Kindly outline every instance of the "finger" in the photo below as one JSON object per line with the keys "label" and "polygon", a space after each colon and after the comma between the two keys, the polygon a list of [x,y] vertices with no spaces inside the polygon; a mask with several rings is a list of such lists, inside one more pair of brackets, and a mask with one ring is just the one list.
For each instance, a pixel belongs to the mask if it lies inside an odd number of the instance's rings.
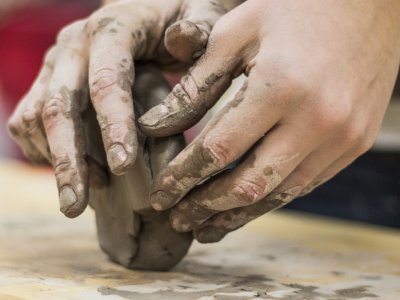
{"label": "finger", "polygon": [[[234,208],[252,205],[264,198],[274,190],[304,159],[311,151],[318,139],[316,134],[309,133],[307,126],[295,126],[290,123],[277,126],[265,136],[244,161],[236,168],[223,173],[200,186],[188,194],[171,212],[172,226],[178,231],[186,232],[194,229],[211,217],[219,212],[226,211]],[[295,188],[298,190],[297,194],[301,192],[301,187],[292,186],[292,193]]]}
{"label": "finger", "polygon": [[[325,182],[334,175],[331,169],[332,161],[338,162],[342,161],[343,154],[347,148],[346,142],[338,148],[336,143],[328,143],[308,155],[271,194],[255,204],[245,207],[234,209],[217,214],[195,230],[195,237],[199,242],[206,243],[217,242],[230,232],[236,230],[251,221],[273,210],[280,208],[300,196],[304,195]],[[336,167],[345,166],[342,164],[334,163]]]}
{"label": "finger", "polygon": [[[139,124],[141,131],[147,135],[156,137],[173,135],[182,132],[198,122],[204,115],[217,101],[231,84],[232,80],[242,72],[243,68],[246,63],[242,51],[252,51],[252,46],[247,47],[243,46],[247,41],[246,38],[236,36],[235,27],[227,33],[221,33],[214,28],[209,40],[205,53],[173,89],[172,91],[162,103],[151,109],[139,119]],[[238,47],[233,48],[225,46],[226,39],[238,39]]]}
{"label": "finger", "polygon": [[21,100],[8,123],[8,128],[11,135],[21,148],[26,156],[34,163],[49,163],[51,160],[48,144],[45,135],[43,125],[41,121],[41,112],[44,104],[46,88],[50,80],[57,51],[55,47],[53,47],[48,52],[45,57],[44,63],[38,76],[27,95]]}
{"label": "finger", "polygon": [[253,220],[266,213],[274,210],[284,205],[286,200],[292,196],[289,194],[283,198],[277,197],[276,199],[274,194],[271,195],[260,201],[252,205],[245,207],[241,207],[217,214],[205,223],[199,228],[194,231],[194,236],[197,241],[201,243],[214,243],[219,241],[227,235],[228,233],[236,230]]}
{"label": "finger", "polygon": [[86,106],[87,95],[85,90],[87,82],[87,62],[80,52],[72,48],[64,48],[60,53],[54,68],[53,75],[49,87],[49,96],[43,108],[43,121],[52,155],[52,160],[57,182],[59,192],[60,210],[68,217],[75,217],[82,213],[87,206],[88,198],[88,175],[86,159],[86,149],[83,126],[80,114],[83,107]]}
{"label": "finger", "polygon": [[180,61],[185,62],[192,62],[204,53],[211,30],[218,19],[227,12],[227,8],[218,1],[209,0],[203,1],[196,1],[190,0],[183,3],[181,13],[182,15],[178,17],[179,20],[167,28],[164,43],[166,48],[171,55]]}
{"label": "finger", "polygon": [[[266,106],[263,99],[270,97],[283,97],[278,90],[259,85],[256,80],[252,82],[250,77],[249,84],[245,83],[234,99],[212,118],[200,135],[165,168],[154,182],[152,188],[151,200],[154,208],[158,210],[163,210],[169,208],[183,198],[187,192],[200,182],[223,169],[240,157],[258,141],[273,126],[279,121],[283,113],[282,108],[278,106]],[[244,114],[252,117],[252,123],[243,117]]]}
{"label": "finger", "polygon": [[106,150],[108,164],[112,172],[117,175],[123,175],[134,163],[136,158],[137,146],[137,141],[133,103],[132,94],[132,89],[134,77],[134,69],[132,53],[132,39],[131,32],[122,25],[117,25],[118,22],[110,18],[106,18],[98,21],[98,28],[92,37],[90,52],[89,80],[91,100],[96,111],[98,120],[101,130],[103,142]]}

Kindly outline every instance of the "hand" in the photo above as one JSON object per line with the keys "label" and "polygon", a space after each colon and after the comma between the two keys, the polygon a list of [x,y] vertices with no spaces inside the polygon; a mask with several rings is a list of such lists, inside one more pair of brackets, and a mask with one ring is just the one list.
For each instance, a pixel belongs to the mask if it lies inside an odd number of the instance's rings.
{"label": "hand", "polygon": [[[265,1],[249,0],[221,18],[214,27],[205,54],[173,90],[162,104],[153,108],[139,119],[141,130],[150,136],[165,136],[185,130],[199,120],[216,102],[229,86],[233,78],[242,73],[247,76],[246,82],[233,100],[214,116],[199,136],[167,166],[153,184],[151,199],[154,209],[163,210],[177,204],[171,213],[172,226],[179,231],[193,231],[200,242],[214,242],[220,240],[225,234],[242,226],[251,220],[308,192],[333,176],[370,148],[377,134],[393,88],[400,61],[399,23],[400,1],[355,0],[329,1]],[[239,159],[235,168],[230,165]]]}
{"label": "hand", "polygon": [[75,217],[85,209],[88,199],[88,163],[97,166],[96,161],[87,156],[87,147],[82,128],[82,117],[89,104],[89,92],[101,131],[109,167],[113,173],[119,175],[125,173],[135,162],[137,143],[136,131],[131,87],[134,82],[134,60],[154,61],[165,67],[181,68],[191,63],[204,51],[212,26],[219,17],[234,5],[236,0],[225,2],[225,6],[216,1],[176,0],[167,1],[155,0],[132,0],[112,3],[98,10],[87,19],[76,22],[66,27],[59,33],[56,44],[47,54],[41,72],[31,89],[21,102],[9,122],[9,131],[30,159],[38,163],[48,161],[54,166],[60,197],[60,209],[67,217]]}

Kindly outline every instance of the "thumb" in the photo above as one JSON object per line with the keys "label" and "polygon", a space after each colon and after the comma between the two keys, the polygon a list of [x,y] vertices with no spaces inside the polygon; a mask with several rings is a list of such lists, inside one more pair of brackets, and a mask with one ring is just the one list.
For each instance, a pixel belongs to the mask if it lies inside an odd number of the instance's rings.
{"label": "thumb", "polygon": [[214,25],[221,16],[234,7],[238,0],[208,0],[204,1],[192,0],[185,0],[182,6],[181,12],[177,22],[168,27],[166,31],[164,43],[167,50],[173,57],[180,61],[190,63],[199,57],[204,53],[207,43],[209,35]]}

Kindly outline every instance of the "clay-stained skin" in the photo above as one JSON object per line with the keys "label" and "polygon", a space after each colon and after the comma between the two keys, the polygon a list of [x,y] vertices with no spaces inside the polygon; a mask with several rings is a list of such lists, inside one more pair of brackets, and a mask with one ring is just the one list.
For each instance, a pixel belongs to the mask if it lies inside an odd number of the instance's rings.
{"label": "clay-stained skin", "polygon": [[[46,130],[48,136],[58,137],[50,142],[50,149],[52,153],[52,161],[57,181],[57,185],[59,189],[60,203],[60,209],[67,217],[74,217],[81,212],[86,207],[88,199],[88,190],[84,187],[88,185],[88,176],[86,162],[86,149],[82,129],[82,123],[79,115],[80,111],[79,104],[83,97],[84,92],[75,90],[69,90],[66,86],[62,86],[57,94],[51,97],[45,105],[45,111],[43,115],[43,120]],[[70,141],[73,141],[73,148],[66,152],[60,148],[60,142],[65,138]],[[54,131],[62,126],[69,131],[67,135],[61,137]]]}
{"label": "clay-stained skin", "polygon": [[[127,174],[120,176],[111,175],[110,185],[104,186],[102,190],[90,190],[90,202],[96,213],[96,220],[99,241],[102,249],[108,254],[111,259],[128,268],[151,270],[169,270],[183,258],[187,251],[193,238],[191,233],[181,234],[172,229],[168,221],[168,212],[158,213],[153,210],[148,200],[148,195],[151,179],[172,159],[185,147],[182,135],[158,139],[148,138],[139,133],[138,158],[134,168],[130,169]],[[136,71],[137,76],[134,92],[136,113],[140,114],[143,110],[159,103],[162,98],[169,92],[169,85],[163,77],[161,72],[155,65],[139,65]],[[87,118],[85,124],[88,137],[91,145],[99,144],[101,140],[100,132],[92,129],[97,125],[94,118]],[[91,151],[99,151],[92,148]]]}
{"label": "clay-stained skin", "polygon": [[[86,91],[88,80],[91,98],[103,136],[103,146],[108,154],[107,159],[110,170],[119,176],[128,170],[134,163],[138,146],[137,142],[132,93],[131,88],[134,81],[134,62],[139,59],[158,62],[160,66],[167,68],[183,69],[188,67],[187,62],[179,61],[179,56],[191,58],[191,62],[204,52],[211,29],[223,13],[237,5],[237,1],[226,0],[220,5],[213,0],[202,1],[176,0],[167,1],[153,0],[128,0],[126,1],[110,1],[86,19],[69,24],[59,33],[56,44],[47,55],[39,77],[19,107],[9,125],[10,132],[18,142],[26,155],[34,162],[41,163],[52,160],[55,165],[63,210],[70,216],[77,216],[84,208],[87,198],[88,180],[87,163],[92,170],[90,185],[100,187],[107,182],[108,178],[99,159],[104,154],[103,149],[94,154],[96,159],[86,157],[85,141],[82,137],[80,120],[88,105],[87,97],[82,95],[82,99],[78,99],[82,105],[79,109],[69,103],[69,98],[81,98],[81,96],[70,96],[76,91]],[[212,76],[207,84],[211,84],[218,77]],[[43,103],[50,95],[52,99],[50,104]],[[170,35],[164,34],[171,25]],[[166,45],[174,45],[169,49]]]}
{"label": "clay-stained skin", "polygon": [[[96,29],[92,31],[92,34],[90,35],[94,36],[98,33],[102,32],[109,24],[115,21],[115,18],[107,17],[106,17],[102,19],[98,22],[98,25]],[[114,30],[116,30],[115,28]]]}
{"label": "clay-stained skin", "polygon": [[[251,174],[244,177],[241,172],[234,169],[221,173],[219,177],[213,179],[209,184],[205,183],[204,186],[200,186],[191,192],[171,211],[171,219],[173,227],[177,230],[185,232],[194,229],[211,217],[219,212],[227,211],[239,207],[251,205],[270,193],[279,185],[282,179],[277,170],[276,166],[271,165],[264,168],[262,175],[256,175],[256,170]],[[255,154],[243,163],[251,166],[255,158]]]}
{"label": "clay-stained skin", "polygon": [[[191,188],[204,179],[210,176],[224,167],[218,160],[215,153],[211,151],[204,144],[204,138],[200,136],[181,153],[156,177],[152,186],[153,193],[151,197],[153,206],[157,209],[161,210],[170,207],[181,199]],[[230,104],[224,109],[236,108],[240,102],[244,101],[244,94],[247,85],[245,83],[242,88]],[[203,135],[209,130],[206,128],[213,128],[216,124],[216,122],[210,122],[201,135]],[[215,75],[209,80],[214,83],[216,79]]]}
{"label": "clay-stained skin", "polygon": [[148,111],[145,116],[141,117],[139,123],[141,130],[145,133],[149,132],[148,128],[156,128],[163,132],[160,136],[172,135],[182,131],[181,128],[188,125],[197,123],[214,102],[204,100],[221,96],[223,92],[230,84],[232,80],[230,74],[230,70],[221,70],[220,72],[211,74],[205,81],[204,85],[198,86],[195,78],[192,77],[190,73],[186,75],[182,78],[182,83],[176,85],[168,97],[166,101]]}
{"label": "clay-stained skin", "polygon": [[194,231],[195,238],[202,243],[212,243],[220,241],[225,235],[232,231],[236,230],[244,225],[268,212],[272,211],[281,207],[292,201],[292,200],[298,196],[301,191],[301,186],[296,186],[281,192],[275,192],[256,203],[249,206],[236,208],[216,215]]}
{"label": "clay-stained skin", "polygon": [[[202,87],[213,89],[209,84],[221,70],[231,70],[232,79],[237,74],[244,74],[249,78],[243,99],[236,108],[223,109],[212,120],[197,140],[169,164],[153,186],[152,204],[158,210],[168,209],[172,205],[181,202],[171,213],[171,220],[175,230],[186,231],[195,228],[214,213],[239,206],[239,202],[253,205],[275,186],[281,193],[271,192],[283,203],[289,201],[292,195],[277,188],[311,185],[305,188],[304,194],[313,188],[315,177],[335,174],[371,147],[383,117],[397,73],[400,58],[399,27],[394,25],[400,10],[400,2],[395,1],[383,2],[367,0],[360,5],[359,1],[306,1],[309,6],[293,1],[264,1],[250,0],[227,14],[212,30],[206,52],[163,103],[146,114],[139,121],[144,132],[151,136],[161,136],[188,129],[192,124],[190,120],[198,120],[216,100],[212,94],[208,98],[200,97]],[[257,150],[255,167],[237,168],[209,179],[211,175],[223,170],[230,163]],[[234,227],[255,217],[238,207],[238,221]],[[326,11],[334,12],[344,22],[322,17]],[[280,154],[288,158],[279,167],[268,159],[275,160]],[[215,160],[211,165],[204,154],[211,153]],[[193,176],[191,168],[203,174],[201,178]],[[225,184],[221,178],[230,178],[233,185]],[[261,138],[263,142],[255,149],[251,149]],[[196,185],[208,179],[202,186]],[[364,36],[375,36],[365,40]],[[242,175],[231,175],[241,171]],[[298,26],[300,19],[303,26]]]}

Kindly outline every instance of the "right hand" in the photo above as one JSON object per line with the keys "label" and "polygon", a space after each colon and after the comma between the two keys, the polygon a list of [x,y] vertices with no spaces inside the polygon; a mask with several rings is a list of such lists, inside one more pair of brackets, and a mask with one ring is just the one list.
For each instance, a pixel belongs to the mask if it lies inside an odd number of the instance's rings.
{"label": "right hand", "polygon": [[[88,203],[88,162],[94,161],[87,156],[86,142],[83,134],[82,115],[88,106],[89,92],[101,131],[109,168],[116,175],[124,174],[135,162],[137,147],[137,142],[132,93],[135,60],[154,61],[165,67],[184,68],[203,53],[212,27],[219,17],[229,9],[229,5],[216,5],[216,1],[174,0],[132,0],[109,4],[94,12],[90,17],[67,26],[59,33],[56,45],[51,48],[46,55],[42,69],[32,87],[19,104],[9,122],[9,131],[29,159],[36,163],[50,162],[54,167],[60,199],[60,209],[67,217],[75,217],[82,213]],[[229,0],[233,6],[237,0]]]}
{"label": "right hand", "polygon": [[197,138],[169,163],[153,181],[151,201],[156,210],[166,210],[175,205],[171,212],[171,221],[174,228],[182,232],[193,231],[199,242],[216,242],[225,235],[267,212],[280,207],[318,186],[334,176],[372,146],[380,128],[399,68],[400,56],[399,27],[400,1],[353,0],[337,1],[249,0],[221,18],[214,27],[205,54],[165,99],[139,119],[142,132],[153,137],[167,136],[189,129],[214,105],[229,86],[233,78],[242,73],[247,76],[247,80],[233,100],[215,114]]}

